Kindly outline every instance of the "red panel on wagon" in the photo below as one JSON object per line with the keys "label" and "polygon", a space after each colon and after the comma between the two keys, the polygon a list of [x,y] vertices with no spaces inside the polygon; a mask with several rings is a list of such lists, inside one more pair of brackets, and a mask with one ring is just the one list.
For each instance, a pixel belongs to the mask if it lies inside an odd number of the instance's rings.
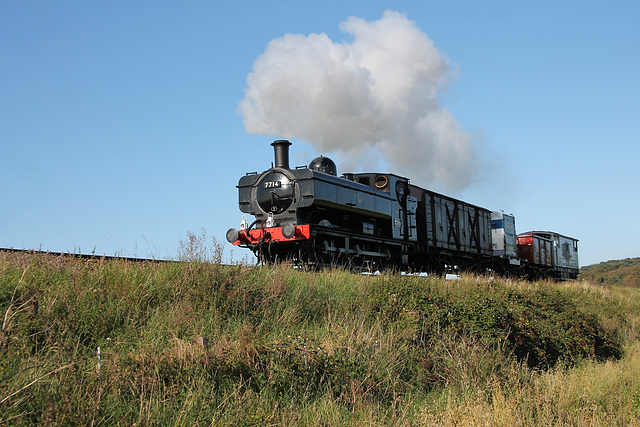
{"label": "red panel on wagon", "polygon": [[525,259],[531,264],[553,267],[553,242],[549,239],[541,237],[532,233],[528,233],[526,234],[521,234],[517,236],[517,252],[520,259]]}

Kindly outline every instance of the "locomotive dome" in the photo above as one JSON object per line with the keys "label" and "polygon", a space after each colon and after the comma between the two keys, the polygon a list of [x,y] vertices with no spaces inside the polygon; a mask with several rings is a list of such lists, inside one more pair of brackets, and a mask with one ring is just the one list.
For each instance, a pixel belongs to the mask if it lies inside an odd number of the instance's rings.
{"label": "locomotive dome", "polygon": [[312,160],[308,167],[310,169],[329,174],[337,177],[337,167],[335,163],[329,158],[321,155]]}

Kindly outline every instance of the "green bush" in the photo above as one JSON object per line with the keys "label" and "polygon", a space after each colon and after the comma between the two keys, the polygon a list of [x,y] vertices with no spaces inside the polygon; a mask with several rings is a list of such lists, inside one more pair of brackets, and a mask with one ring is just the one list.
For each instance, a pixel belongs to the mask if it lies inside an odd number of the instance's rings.
{"label": "green bush", "polygon": [[521,361],[526,361],[530,367],[548,368],[560,361],[571,364],[588,356],[600,360],[621,357],[621,345],[616,331],[607,331],[600,324],[595,315],[586,312],[576,304],[570,295],[543,285],[524,290],[500,286],[491,282],[480,283],[474,282],[461,285],[456,281],[457,289],[447,285],[438,287],[433,280],[417,281],[404,278],[388,278],[377,283],[377,288],[372,290],[372,302],[385,318],[394,321],[408,313],[413,313],[413,319],[407,327],[420,331],[415,340],[424,341],[430,338],[431,331],[450,330],[456,333],[471,334],[513,352]]}

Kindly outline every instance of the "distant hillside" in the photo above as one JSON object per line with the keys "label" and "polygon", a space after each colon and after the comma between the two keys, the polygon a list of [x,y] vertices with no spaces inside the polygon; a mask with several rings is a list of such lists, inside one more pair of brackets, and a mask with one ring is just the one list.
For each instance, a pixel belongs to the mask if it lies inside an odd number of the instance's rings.
{"label": "distant hillside", "polygon": [[616,285],[640,288],[640,257],[636,258],[629,258],[621,260],[616,260],[608,261],[597,264],[587,266],[580,269],[579,279],[585,280],[604,285]]}

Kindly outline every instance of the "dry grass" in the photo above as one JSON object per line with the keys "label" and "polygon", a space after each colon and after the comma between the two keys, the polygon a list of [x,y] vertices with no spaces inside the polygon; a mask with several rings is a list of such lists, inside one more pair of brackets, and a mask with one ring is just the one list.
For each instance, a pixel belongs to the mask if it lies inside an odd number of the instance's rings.
{"label": "dry grass", "polygon": [[585,361],[579,366],[569,369],[558,367],[550,371],[534,372],[513,364],[510,373],[489,379],[491,385],[487,390],[477,386],[448,388],[432,400],[425,403],[421,410],[420,425],[431,426],[524,426],[543,425],[636,426],[640,424],[640,344],[636,342],[628,347],[623,360],[600,363]]}

